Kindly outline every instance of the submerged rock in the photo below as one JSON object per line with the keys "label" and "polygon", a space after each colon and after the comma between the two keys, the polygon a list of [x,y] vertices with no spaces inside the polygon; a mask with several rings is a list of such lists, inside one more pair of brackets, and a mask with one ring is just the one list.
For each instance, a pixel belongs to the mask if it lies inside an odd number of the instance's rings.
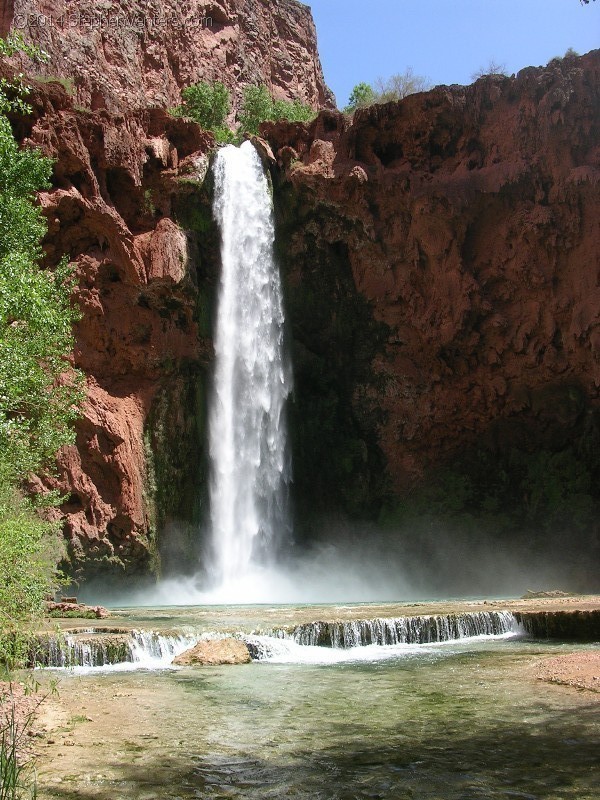
{"label": "submerged rock", "polygon": [[174,659],[173,664],[181,666],[236,664],[245,664],[251,661],[250,653],[246,644],[239,640],[231,638],[203,640],[190,649],[181,654]]}

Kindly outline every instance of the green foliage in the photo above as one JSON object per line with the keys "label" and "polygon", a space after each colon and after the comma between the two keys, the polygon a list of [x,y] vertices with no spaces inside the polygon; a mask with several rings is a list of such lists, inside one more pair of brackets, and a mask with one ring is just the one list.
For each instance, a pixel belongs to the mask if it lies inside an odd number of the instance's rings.
{"label": "green foliage", "polygon": [[408,95],[427,90],[430,86],[428,80],[422,76],[416,75],[410,66],[404,73],[398,73],[391,76],[387,79],[378,78],[375,87],[367,83],[362,82],[356,85],[351,92],[348,105],[344,109],[344,113],[352,113],[358,109],[378,103],[384,103],[401,100]]}
{"label": "green foliage", "polygon": [[201,82],[185,88],[182,92],[183,104],[172,110],[173,115],[190,117],[207,130],[213,133],[217,142],[221,144],[237,143],[242,139],[244,134],[257,134],[261,123],[265,121],[287,120],[292,121],[309,121],[314,118],[315,112],[309,107],[297,101],[274,100],[265,86],[246,86],[243,91],[242,107],[238,116],[238,129],[236,133],[226,126],[226,119],[231,110],[229,91],[221,82]]}
{"label": "green foliage", "polygon": [[80,610],[76,609],[66,610],[54,609],[47,612],[46,616],[50,618],[63,619],[69,619],[73,618],[78,619],[97,619],[97,613],[93,610]]}
{"label": "green foliage", "polygon": [[204,82],[195,83],[183,89],[182,94],[183,104],[173,111],[178,115],[191,117],[205,130],[214,131],[223,129],[225,121],[231,109],[229,92],[223,83],[217,81],[212,83]]}
{"label": "green foliage", "polygon": [[292,122],[307,122],[313,119],[316,114],[311,108],[297,101],[276,100],[272,98],[265,86],[257,86],[251,85],[244,87],[242,105],[239,117],[240,124],[238,134],[258,134],[261,123],[268,121],[286,120]]}
{"label": "green foliage", "polygon": [[[22,75],[18,75],[15,80],[10,80],[4,77],[0,77],[0,114],[5,114],[10,111],[24,113],[28,113],[31,109],[24,99],[29,92],[29,88],[22,83]],[[12,33],[5,39],[0,39],[0,57],[10,57],[22,53],[37,62],[44,62],[48,60],[48,55],[36,47],[26,43],[20,34]]]}
{"label": "green foliage", "polygon": [[215,137],[216,142],[220,144],[231,144],[236,142],[237,140],[236,134],[228,128],[223,126],[220,126],[213,129],[213,133]]}
{"label": "green foliage", "polygon": [[29,473],[49,465],[59,447],[73,441],[72,424],[77,415],[80,398],[79,379],[65,360],[73,345],[72,324],[78,315],[70,303],[71,273],[64,262],[53,272],[41,270],[37,263],[41,253],[40,240],[47,229],[40,210],[33,202],[35,190],[48,186],[52,163],[33,149],[19,149],[6,118],[0,115],[0,483],[17,483]]}
{"label": "green foliage", "polygon": [[10,57],[20,53],[28,56],[33,60],[39,62],[47,62],[49,58],[48,54],[38,48],[37,46],[26,43],[21,34],[11,32],[6,39],[0,39],[0,56],[6,57]]}
{"label": "green foliage", "polygon": [[[5,634],[10,632],[17,623],[26,621],[41,613],[46,595],[60,584],[60,576],[55,565],[62,554],[58,525],[42,519],[30,500],[21,497],[15,489],[0,487],[0,628]],[[0,659],[6,662],[8,655],[20,646],[18,641],[12,641],[4,640],[4,652],[0,652]]]}
{"label": "green foliage", "polygon": [[240,128],[243,131],[252,134],[257,134],[261,123],[265,121],[273,119],[273,101],[266,87],[264,86],[254,86],[250,85],[245,87],[243,91],[243,98],[241,112],[239,116]]}
{"label": "green foliage", "polygon": [[[28,637],[22,624],[41,612],[45,595],[54,589],[57,578],[56,564],[61,554],[57,526],[39,517],[39,506],[57,503],[55,494],[36,504],[20,496],[19,488],[32,473],[49,469],[60,447],[73,441],[72,425],[82,398],[82,378],[67,362],[73,347],[72,324],[79,316],[70,303],[72,274],[64,260],[53,272],[40,269],[41,241],[46,231],[45,221],[35,201],[35,192],[48,186],[53,164],[36,150],[18,147],[5,112],[29,110],[23,98],[27,91],[18,83],[0,82],[0,662],[14,664],[24,659]],[[33,57],[39,52],[14,37],[6,41],[0,40],[0,55],[12,55],[20,50]]]}
{"label": "green foliage", "polygon": [[364,82],[358,83],[360,84],[355,85],[350,95],[348,104],[344,109],[344,113],[352,113],[356,110],[371,105],[377,101],[375,92],[372,86]]}
{"label": "green foliage", "polygon": [[311,107],[303,104],[297,100],[292,101],[280,100],[273,100],[273,120],[284,120],[292,122],[308,122],[315,118],[316,114]]}
{"label": "green foliage", "polygon": [[69,96],[73,96],[75,93],[75,86],[72,78],[62,78],[55,76],[39,76],[35,79],[38,83],[47,84],[55,83],[61,85]]}

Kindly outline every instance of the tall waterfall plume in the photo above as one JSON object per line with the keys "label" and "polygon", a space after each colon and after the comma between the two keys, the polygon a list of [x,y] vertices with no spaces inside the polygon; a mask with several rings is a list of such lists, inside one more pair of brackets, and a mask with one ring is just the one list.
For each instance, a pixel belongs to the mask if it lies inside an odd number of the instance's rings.
{"label": "tall waterfall plume", "polygon": [[214,215],[220,227],[222,270],[219,289],[215,337],[215,368],[213,392],[209,414],[209,439],[211,466],[210,499],[213,557],[213,578],[220,587],[232,586],[246,578],[255,566],[267,566],[289,532],[288,496],[291,468],[286,439],[285,404],[291,388],[291,369],[284,349],[284,314],[281,281],[273,253],[274,233],[272,201],[266,176],[257,151],[249,141],[237,148],[230,145],[220,150],[215,161]]}

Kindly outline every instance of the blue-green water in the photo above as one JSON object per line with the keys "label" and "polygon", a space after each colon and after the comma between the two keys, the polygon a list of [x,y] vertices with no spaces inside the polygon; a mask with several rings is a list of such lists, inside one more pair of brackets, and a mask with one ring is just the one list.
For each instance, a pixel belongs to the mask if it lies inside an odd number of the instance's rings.
{"label": "blue-green water", "polygon": [[118,673],[61,673],[59,727],[42,748],[40,764],[40,798],[167,799],[283,798],[335,800],[378,798],[422,800],[452,800],[514,798],[597,800],[600,796],[600,704],[593,693],[549,685],[536,679],[536,665],[546,657],[573,650],[570,646],[511,639],[487,639],[408,648],[386,659],[328,664],[260,663],[238,666]]}

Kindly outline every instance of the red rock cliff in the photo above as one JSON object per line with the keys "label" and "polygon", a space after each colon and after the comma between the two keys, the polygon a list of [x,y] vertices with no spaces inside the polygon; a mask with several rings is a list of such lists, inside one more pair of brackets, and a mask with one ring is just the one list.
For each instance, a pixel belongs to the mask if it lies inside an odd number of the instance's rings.
{"label": "red rock cliff", "polygon": [[[523,71],[515,78],[488,78],[470,87],[443,87],[358,113],[354,120],[326,111],[311,125],[271,125],[265,129],[281,165],[275,175],[280,254],[287,282],[301,423],[295,427],[296,484],[317,508],[323,495],[343,491],[346,509],[360,511],[390,486],[398,493],[468,445],[512,439],[542,447],[556,440],[598,428],[600,321],[599,314],[600,56],[596,53]],[[45,248],[49,267],[65,252],[76,266],[83,317],[77,328],[75,361],[87,373],[89,393],[75,446],[60,455],[61,487],[66,493],[67,533],[76,556],[123,564],[128,570],[149,569],[158,504],[164,540],[186,553],[185,531],[176,524],[178,510],[196,501],[179,486],[191,477],[201,486],[203,382],[211,355],[207,312],[218,258],[203,177],[213,139],[194,126],[147,107],[128,113],[75,110],[66,92],[52,84],[34,94],[34,119],[14,121],[17,133],[57,159],[53,189],[40,197],[50,224]],[[124,72],[132,106],[140,105],[149,83]],[[167,464],[155,458],[168,450]]]}
{"label": "red rock cliff", "polygon": [[[157,110],[136,111],[124,116],[76,111],[59,83],[35,88],[32,95],[33,116],[14,120],[17,135],[56,160],[52,188],[39,197],[50,227],[44,244],[45,262],[49,269],[66,253],[75,269],[78,285],[73,297],[82,310],[82,320],[76,325],[74,363],[86,373],[87,397],[77,429],[77,446],[64,448],[59,457],[59,487],[65,495],[66,533],[75,567],[87,562],[144,571],[149,568],[157,522],[156,472],[165,469],[153,461],[154,451],[172,448],[187,464],[170,466],[170,478],[186,482],[178,472],[194,466],[186,448],[192,447],[195,407],[190,387],[199,385],[211,351],[201,299],[211,281],[211,265],[203,264],[196,239],[174,222],[177,201],[185,206],[190,193],[197,192],[208,167],[208,155],[215,141],[196,126]],[[180,409],[189,403],[191,422]]]}
{"label": "red rock cliff", "polygon": [[[154,106],[166,108],[179,104],[181,88],[201,80],[221,80],[229,87],[236,104],[244,84],[264,84],[279,98],[299,99],[315,108],[333,107],[332,97],[324,82],[317,49],[315,28],[309,8],[296,0],[214,0],[210,2],[163,0],[149,3],[138,0],[106,3],[95,0],[73,3],[66,0],[4,0],[0,16],[2,36],[10,29],[21,32],[27,40],[39,46],[50,55],[49,62],[37,68],[39,75],[71,80],[75,103],[87,108],[126,111]],[[27,61],[22,64],[31,75],[31,64]]]}
{"label": "red rock cliff", "polygon": [[87,374],[88,395],[77,430],[77,445],[60,453],[58,486],[65,494],[66,533],[74,566],[147,572],[157,550],[156,529],[168,530],[169,543],[161,559],[168,563],[169,552],[190,554],[184,520],[200,518],[197,485],[202,482],[203,456],[202,407],[211,345],[208,339],[213,271],[216,266],[209,196],[198,199],[214,140],[196,126],[170,118],[164,110],[180,102],[182,88],[197,80],[222,80],[231,90],[235,105],[245,83],[265,83],[276,97],[299,99],[316,108],[333,106],[332,96],[324,84],[310,9],[295,0],[218,0],[214,2],[82,3],[9,0],[0,6],[0,36],[15,30],[48,53],[49,62],[36,64],[26,57],[14,57],[12,64],[38,80],[32,94],[33,118],[15,120],[16,134],[56,160],[52,190],[39,196],[50,226],[44,247],[49,268],[66,252],[75,268],[79,284],[75,297],[84,315],[76,330],[75,364]]}
{"label": "red rock cliff", "polygon": [[[559,59],[540,69],[524,69],[514,78],[488,77],[468,87],[443,87],[357,112],[353,120],[324,112],[308,130],[298,125],[268,125],[264,129],[286,174],[279,186],[280,228],[286,241],[285,262],[291,296],[309,286],[308,304],[291,305],[297,353],[315,404],[318,363],[337,370],[338,394],[327,395],[347,419],[353,445],[342,455],[355,463],[349,476],[354,497],[365,489],[351,477],[365,474],[371,433],[383,453],[394,491],[403,492],[460,450],[478,443],[548,447],[577,434],[591,442],[598,423],[600,389],[600,50],[583,57]],[[368,303],[367,321],[382,324],[380,346],[363,338],[354,321],[364,305],[349,305],[351,297]],[[331,309],[319,312],[330,273],[335,272]],[[346,360],[327,350],[329,339],[344,343]],[[328,437],[324,426],[311,439],[316,450]]]}

